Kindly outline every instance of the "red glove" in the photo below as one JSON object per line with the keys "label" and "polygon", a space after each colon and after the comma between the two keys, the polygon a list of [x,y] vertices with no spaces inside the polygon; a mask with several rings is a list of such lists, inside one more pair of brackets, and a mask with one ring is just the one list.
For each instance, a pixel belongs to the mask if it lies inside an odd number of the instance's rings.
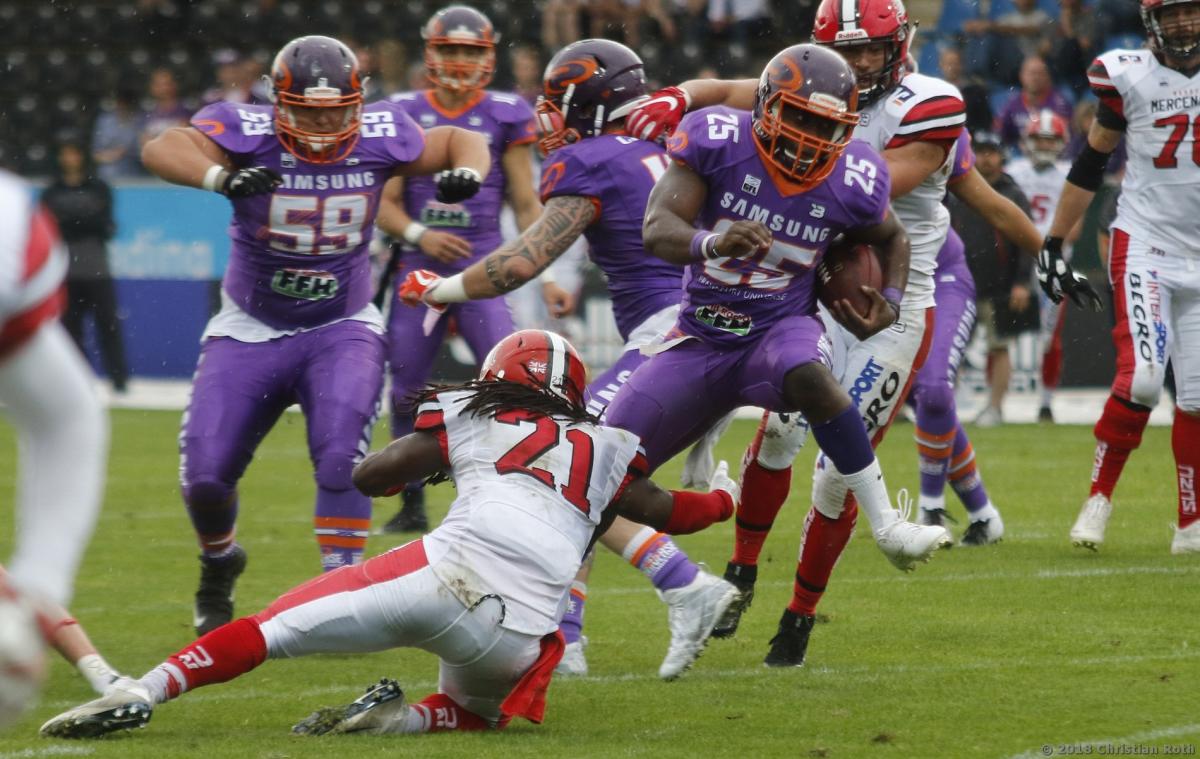
{"label": "red glove", "polygon": [[429,302],[426,297],[442,281],[442,277],[429,270],[419,269],[408,273],[398,288],[398,294],[401,301],[409,306],[416,306],[423,303],[440,313],[446,309],[446,304]]}
{"label": "red glove", "polygon": [[678,87],[671,86],[654,93],[650,98],[632,110],[625,119],[625,130],[628,135],[647,141],[655,141],[662,135],[671,133],[682,119],[690,104],[690,99],[685,91]]}

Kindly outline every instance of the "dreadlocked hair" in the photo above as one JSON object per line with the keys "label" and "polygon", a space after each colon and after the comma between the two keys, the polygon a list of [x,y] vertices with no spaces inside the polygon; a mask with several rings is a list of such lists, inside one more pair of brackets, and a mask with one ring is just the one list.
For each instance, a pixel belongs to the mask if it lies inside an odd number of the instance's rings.
{"label": "dreadlocked hair", "polygon": [[558,395],[523,384],[505,380],[492,379],[486,380],[475,379],[464,383],[452,385],[430,386],[419,392],[416,399],[418,403],[430,400],[439,393],[453,391],[469,391],[473,393],[462,409],[476,416],[493,417],[497,414],[509,410],[524,410],[550,417],[565,419],[573,422],[599,424],[599,419],[584,407],[574,405]]}

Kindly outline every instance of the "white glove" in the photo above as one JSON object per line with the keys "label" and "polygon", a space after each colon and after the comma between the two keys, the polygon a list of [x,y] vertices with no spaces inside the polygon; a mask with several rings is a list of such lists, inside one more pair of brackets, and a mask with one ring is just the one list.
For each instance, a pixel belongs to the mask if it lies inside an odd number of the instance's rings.
{"label": "white glove", "polygon": [[714,492],[718,490],[724,491],[730,495],[735,507],[740,503],[741,490],[740,484],[729,476],[729,468],[726,460],[720,460],[717,464],[714,472],[709,482],[709,492]]}

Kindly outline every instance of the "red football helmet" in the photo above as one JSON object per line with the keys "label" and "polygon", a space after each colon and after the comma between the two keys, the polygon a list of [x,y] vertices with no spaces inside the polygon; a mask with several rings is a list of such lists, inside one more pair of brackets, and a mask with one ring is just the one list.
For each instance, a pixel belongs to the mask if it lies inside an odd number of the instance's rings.
{"label": "red football helmet", "polygon": [[760,77],[753,114],[753,131],[758,144],[767,159],[792,182],[803,188],[813,187],[830,175],[860,119],[856,113],[857,88],[855,75],[848,64],[836,52],[811,44],[791,46],[777,54],[767,65]]}
{"label": "red football helmet", "polygon": [[[360,74],[357,58],[347,46],[333,38],[314,35],[294,39],[282,48],[274,59],[270,76],[277,137],[285,148],[295,156],[310,163],[327,164],[343,160],[358,143],[363,103],[363,79]],[[332,122],[329,127],[316,126],[324,121]]]}
{"label": "red football helmet", "polygon": [[1063,118],[1049,109],[1042,109],[1031,114],[1022,136],[1022,148],[1036,166],[1046,166],[1054,163],[1065,147],[1067,135],[1067,124]]}
{"label": "red football helmet", "polygon": [[[428,78],[436,85],[455,92],[463,92],[486,87],[493,77],[496,62],[495,46],[499,39],[490,20],[482,13],[468,6],[457,5],[444,8],[433,15],[423,28],[421,34],[425,42],[425,64]],[[464,54],[463,48],[473,49],[473,54]]]}
{"label": "red football helmet", "polygon": [[901,0],[822,0],[817,12],[812,38],[817,44],[841,49],[879,43],[888,45],[883,67],[878,71],[859,79],[859,106],[864,107],[879,99],[899,83],[903,76],[911,36],[907,13]]}
{"label": "red football helmet", "polygon": [[1166,25],[1162,20],[1163,10],[1175,6],[1200,6],[1199,0],[1141,0],[1140,13],[1153,51],[1181,61],[1187,60],[1200,53],[1200,11],[1195,12],[1191,18],[1179,18]]}
{"label": "red football helmet", "polygon": [[482,363],[479,380],[502,380],[519,383],[557,396],[578,407],[583,407],[583,394],[586,383],[586,367],[574,347],[562,336],[546,330],[527,329],[515,332],[496,344]]}

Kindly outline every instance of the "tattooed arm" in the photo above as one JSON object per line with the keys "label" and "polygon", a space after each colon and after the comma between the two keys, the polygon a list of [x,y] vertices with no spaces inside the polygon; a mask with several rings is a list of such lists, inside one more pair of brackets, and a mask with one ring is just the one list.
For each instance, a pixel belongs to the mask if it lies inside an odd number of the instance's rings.
{"label": "tattooed arm", "polygon": [[592,198],[580,196],[561,196],[548,199],[538,219],[516,238],[507,242],[486,257],[463,272],[463,283],[468,299],[489,298],[512,291],[534,278],[570,247],[585,229],[597,216],[596,204]]}

